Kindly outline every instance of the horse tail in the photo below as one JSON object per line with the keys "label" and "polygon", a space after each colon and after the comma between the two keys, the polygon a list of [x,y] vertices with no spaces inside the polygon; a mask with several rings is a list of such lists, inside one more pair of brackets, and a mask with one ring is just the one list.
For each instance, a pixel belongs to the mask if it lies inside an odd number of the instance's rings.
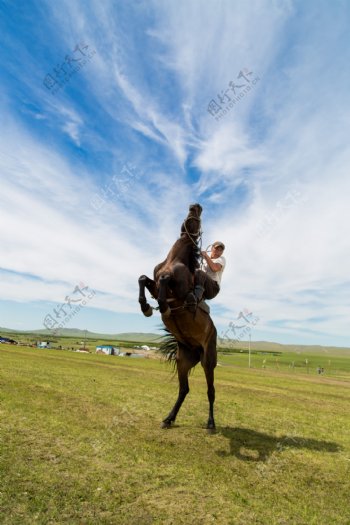
{"label": "horse tail", "polygon": [[[165,334],[162,337],[162,341],[158,350],[158,351],[163,357],[169,363],[173,365],[174,372],[176,372],[177,366],[178,343],[176,339],[172,333],[168,329],[164,327]],[[190,370],[193,370],[193,367],[200,361],[202,354],[202,347],[193,347],[189,349],[190,355],[190,360],[194,362]]]}
{"label": "horse tail", "polygon": [[173,364],[175,369],[176,365],[176,357],[178,346],[177,341],[173,335],[168,329],[164,328],[165,333],[162,337],[162,341],[158,350],[158,351],[168,362]]}

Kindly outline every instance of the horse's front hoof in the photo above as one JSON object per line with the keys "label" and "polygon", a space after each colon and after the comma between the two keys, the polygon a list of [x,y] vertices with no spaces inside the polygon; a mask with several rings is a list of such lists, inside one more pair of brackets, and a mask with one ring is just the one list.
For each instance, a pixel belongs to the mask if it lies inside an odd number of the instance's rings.
{"label": "horse's front hoof", "polygon": [[144,304],[141,303],[141,309],[144,316],[148,317],[152,316],[153,312],[153,309],[148,303]]}
{"label": "horse's front hoof", "polygon": [[171,428],[171,421],[164,420],[161,425],[162,430],[163,429],[167,429]]}
{"label": "horse's front hoof", "polygon": [[153,309],[150,305],[146,311],[143,311],[143,314],[147,317],[149,317],[153,315]]}

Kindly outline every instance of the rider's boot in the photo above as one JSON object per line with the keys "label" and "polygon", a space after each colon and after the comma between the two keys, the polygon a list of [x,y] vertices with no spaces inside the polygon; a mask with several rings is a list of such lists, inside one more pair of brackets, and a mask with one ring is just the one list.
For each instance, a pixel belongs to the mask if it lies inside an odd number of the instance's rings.
{"label": "rider's boot", "polygon": [[196,300],[198,303],[202,300],[204,291],[204,287],[200,285],[196,285],[194,289],[194,293]]}
{"label": "rider's boot", "polygon": [[191,290],[187,295],[185,301],[185,305],[188,310],[193,313],[195,313],[197,305],[197,300],[195,295]]}

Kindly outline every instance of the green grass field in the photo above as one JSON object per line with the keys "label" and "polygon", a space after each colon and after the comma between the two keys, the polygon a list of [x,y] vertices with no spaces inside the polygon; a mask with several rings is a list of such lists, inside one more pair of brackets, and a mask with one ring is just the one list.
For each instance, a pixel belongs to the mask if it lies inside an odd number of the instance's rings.
{"label": "green grass field", "polygon": [[216,412],[217,434],[209,435],[204,428],[207,418],[206,383],[200,365],[190,377],[190,392],[179,414],[176,427],[163,431],[159,425],[174,403],[177,393],[177,381],[168,365],[156,359],[135,359],[1,345],[0,350],[0,522],[4,524],[154,524],[311,525],[350,524],[350,386],[347,359],[320,377],[315,373],[316,359],[309,371],[295,367],[293,372],[287,366],[274,369],[274,361],[264,369],[258,360],[252,369],[245,368],[247,356],[219,356],[220,365],[216,370]]}
{"label": "green grass field", "polygon": [[[300,355],[295,353],[285,352],[280,355],[276,356],[260,354],[251,354],[251,367],[268,371],[279,371],[294,374],[307,374],[311,376],[316,375],[318,368],[323,368],[324,372],[322,373],[324,377],[331,377],[341,379],[350,383],[350,352],[348,357],[342,356],[335,356],[327,354],[316,355],[311,353]],[[219,361],[223,366],[248,367],[249,358],[247,354],[238,353],[230,354],[223,354],[219,353]]]}

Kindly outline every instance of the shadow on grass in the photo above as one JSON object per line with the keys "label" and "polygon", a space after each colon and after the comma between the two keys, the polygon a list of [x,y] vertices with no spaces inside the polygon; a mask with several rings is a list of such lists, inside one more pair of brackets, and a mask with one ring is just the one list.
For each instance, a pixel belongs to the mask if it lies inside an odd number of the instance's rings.
{"label": "shadow on grass", "polygon": [[267,461],[273,452],[290,448],[299,449],[306,449],[318,451],[334,453],[340,451],[341,447],[337,443],[325,441],[320,441],[313,439],[288,435],[277,437],[245,428],[233,427],[223,427],[218,430],[220,434],[230,440],[230,452],[220,451],[216,453],[222,457],[234,455],[239,459],[244,461],[259,462]]}

